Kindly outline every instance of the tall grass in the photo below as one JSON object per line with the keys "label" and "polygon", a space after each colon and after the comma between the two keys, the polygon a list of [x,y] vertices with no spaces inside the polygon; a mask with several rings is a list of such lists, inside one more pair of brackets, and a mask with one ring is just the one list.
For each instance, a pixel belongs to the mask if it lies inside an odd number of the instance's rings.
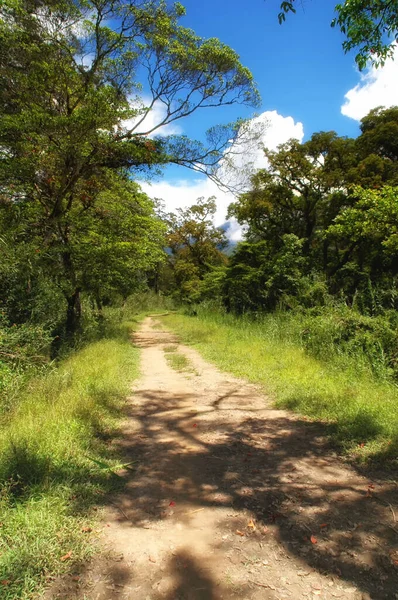
{"label": "tall grass", "polygon": [[329,335],[331,324],[325,321],[324,338],[319,330],[321,324],[317,323],[319,339],[309,346],[307,338],[308,332],[303,327],[303,315],[283,313],[262,316],[257,319],[227,315],[199,307],[196,317],[175,313],[164,318],[164,323],[178,333],[187,342],[194,344],[203,355],[224,370],[262,385],[278,407],[284,407],[327,422],[334,437],[344,449],[359,460],[379,459],[392,466],[398,466],[398,388],[390,378],[387,367],[382,365],[376,375],[365,351],[358,346],[344,351],[342,347],[333,349],[333,337]]}
{"label": "tall grass", "polygon": [[121,328],[113,328],[112,336],[90,343],[63,361],[58,368],[44,376],[30,381],[13,409],[3,414],[0,426],[0,596],[6,600],[24,600],[32,597],[47,581],[49,576],[66,570],[89,555],[92,550],[88,525],[94,514],[92,508],[114,484],[117,478],[112,471],[112,466],[117,464],[117,455],[108,440],[116,433],[122,411],[123,401],[138,371],[138,350],[130,343],[128,334],[132,324],[124,324]]}

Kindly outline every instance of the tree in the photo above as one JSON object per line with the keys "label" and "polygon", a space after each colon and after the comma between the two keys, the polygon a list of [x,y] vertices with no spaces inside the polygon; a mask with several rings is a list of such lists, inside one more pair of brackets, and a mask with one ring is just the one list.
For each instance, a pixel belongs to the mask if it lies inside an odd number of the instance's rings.
{"label": "tree", "polygon": [[[356,61],[360,69],[365,68],[369,61],[376,66],[383,65],[388,57],[392,56],[391,38],[398,41],[398,0],[345,0],[344,2],[337,4],[335,8],[337,15],[331,24],[332,28],[338,26],[347,39],[343,43],[343,51],[357,50]],[[281,2],[278,18],[280,23],[284,22],[289,12],[296,13],[297,0],[290,0]]]}
{"label": "tree", "polygon": [[145,282],[147,275],[157,268],[158,264],[166,260],[164,251],[166,227],[155,215],[153,203],[135,182],[109,174],[115,182],[100,194],[93,211],[87,211],[73,219],[75,226],[71,234],[71,244],[74,262],[79,279],[78,286],[95,300],[98,310],[101,310],[104,299],[111,298],[115,293],[122,295],[125,300],[140,284]]}
{"label": "tree", "polygon": [[345,265],[349,262],[356,265],[357,276],[351,287],[357,287],[359,282],[364,277],[372,282],[389,282],[398,275],[398,187],[385,186],[378,190],[364,189],[356,186],[351,192],[356,198],[355,205],[343,209],[326,231],[326,235],[332,240],[337,241],[345,258]]}
{"label": "tree", "polygon": [[297,302],[297,297],[303,285],[303,273],[305,269],[305,259],[302,252],[303,240],[299,240],[295,234],[285,234],[281,237],[277,250],[271,240],[252,242],[241,242],[232,256],[226,272],[224,284],[224,302],[227,309],[240,314],[247,311],[268,310],[274,310],[279,304],[289,308]]}
{"label": "tree", "polygon": [[[173,270],[176,287],[181,298],[190,300],[199,298],[201,283],[213,269],[226,263],[226,257],[221,250],[227,245],[225,234],[220,228],[213,227],[212,218],[216,210],[215,197],[206,200],[202,197],[197,200],[196,204],[186,209],[178,209],[177,214],[169,214],[169,233],[167,237],[167,244],[170,251],[170,263]],[[206,283],[207,287],[210,283],[207,279]]]}
{"label": "tree", "polygon": [[[171,162],[214,175],[214,168],[241,128],[240,123],[214,128],[208,134],[208,145],[179,136],[155,136],[161,128],[193,113],[199,109],[238,103],[256,104],[258,97],[250,72],[241,65],[235,52],[215,39],[202,39],[178,23],[185,11],[178,2],[171,8],[161,0],[130,1],[88,0],[6,0],[0,7],[0,189],[22,212],[30,211],[32,206],[40,207],[40,228],[43,245],[52,245],[50,274],[62,270],[62,279],[67,283],[67,323],[70,330],[75,328],[79,319],[81,288],[72,237],[78,230],[75,221],[82,214],[94,214],[103,191],[113,192],[115,180],[108,175],[111,170],[123,179]],[[155,125],[148,117],[156,106],[161,106],[162,116]],[[139,98],[140,88],[145,98]]]}
{"label": "tree", "polygon": [[365,159],[371,156],[373,160],[377,159],[379,165],[380,182],[394,185],[398,185],[398,107],[396,106],[390,108],[378,107],[370,111],[361,121],[361,134],[357,139],[357,146],[359,155],[361,159]]}
{"label": "tree", "polygon": [[356,139],[342,138],[331,132],[316,133],[304,144],[291,140],[274,151],[264,151],[268,166],[253,177],[251,189],[242,195],[229,208],[229,215],[235,217],[246,229],[245,242],[239,245],[227,270],[226,281],[228,292],[227,305],[238,311],[262,308],[270,309],[283,299],[284,304],[291,306],[293,296],[299,297],[301,303],[310,302],[320,281],[326,292],[324,281],[332,294],[342,293],[350,303],[358,290],[378,288],[383,299],[379,302],[387,304],[388,292],[397,274],[396,235],[397,180],[398,176],[396,135],[398,119],[398,110],[394,107],[390,109],[374,109],[362,120],[360,136]]}
{"label": "tree", "polygon": [[[86,211],[76,204],[70,210],[68,234],[69,238],[68,253],[73,266],[74,288],[87,293],[101,310],[103,301],[112,297],[115,293],[125,297],[166,257],[163,251],[166,227],[155,215],[152,201],[142,192],[137,184],[110,171],[106,188],[99,193],[95,206]],[[61,320],[59,304],[65,298],[68,307],[66,329],[71,331],[76,312],[81,310],[77,299],[71,307],[68,302],[71,294],[71,282],[60,261],[62,249],[56,236],[48,232],[46,216],[41,205],[31,201],[29,208],[25,202],[23,209],[14,202],[0,198],[0,232],[5,260],[0,269],[0,294],[5,300],[3,306],[11,321],[21,323],[27,320],[35,320],[35,316],[45,316],[49,327],[58,328]]]}
{"label": "tree", "polygon": [[306,256],[313,255],[319,256],[321,249],[325,253],[326,249],[322,247],[319,232],[338,212],[340,205],[346,201],[346,195],[342,187],[346,173],[352,168],[355,158],[353,140],[338,137],[334,132],[323,132],[313,135],[308,142],[301,144],[295,139],[279,146],[277,151],[264,151],[268,167],[259,171],[253,178],[251,190],[239,197],[238,201],[229,206],[229,216],[233,216],[242,224],[248,227],[247,239],[251,241],[266,239],[273,245],[275,252],[279,249],[283,234],[293,234],[303,241],[303,251]]}

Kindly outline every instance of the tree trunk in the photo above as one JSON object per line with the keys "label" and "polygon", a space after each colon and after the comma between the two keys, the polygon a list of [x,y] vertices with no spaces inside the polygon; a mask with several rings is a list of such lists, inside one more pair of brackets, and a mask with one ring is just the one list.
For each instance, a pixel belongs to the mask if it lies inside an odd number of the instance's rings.
{"label": "tree trunk", "polygon": [[99,294],[100,293],[96,293],[95,295],[95,299],[97,310],[99,314],[102,314],[103,304],[102,305],[102,300]]}
{"label": "tree trunk", "polygon": [[77,330],[79,328],[81,316],[81,303],[80,294],[81,290],[80,288],[76,288],[72,295],[67,298],[67,308],[66,327],[66,331],[67,335],[73,335]]}

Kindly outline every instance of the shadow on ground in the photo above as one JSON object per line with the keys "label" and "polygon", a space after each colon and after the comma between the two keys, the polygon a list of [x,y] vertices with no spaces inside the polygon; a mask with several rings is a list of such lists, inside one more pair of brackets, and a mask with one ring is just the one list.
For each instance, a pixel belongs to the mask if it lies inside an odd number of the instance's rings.
{"label": "shadow on ground", "polygon": [[[192,398],[188,395],[137,389],[136,394],[146,401],[130,407],[131,415],[141,425],[137,436],[119,439],[120,450],[139,465],[135,472],[126,474],[126,491],[119,497],[125,514],[120,516],[120,521],[130,520],[135,527],[146,526],[152,521],[177,517],[181,521],[189,522],[190,516],[183,512],[179,513],[179,506],[228,507],[237,511],[247,510],[254,516],[255,528],[247,528],[247,522],[226,519],[222,526],[227,533],[241,532],[250,543],[273,540],[281,543],[290,555],[295,555],[308,566],[324,574],[332,574],[356,586],[367,598],[395,600],[398,587],[398,526],[393,506],[396,501],[397,487],[372,481],[364,481],[352,471],[353,480],[347,479],[348,469],[342,468],[325,440],[326,429],[321,425],[281,416],[274,418],[264,410],[259,417],[256,411],[239,423],[231,423],[224,416],[223,403],[240,391],[234,388],[230,393],[216,398],[205,410],[195,414],[195,410],[181,413],[181,405],[186,406]],[[169,599],[217,599],[217,587],[191,556],[173,558],[170,566],[179,580],[179,591]],[[218,544],[227,550],[232,541],[228,540]],[[272,591],[264,591],[264,598],[273,598]],[[311,478],[311,472],[322,474],[319,478]],[[212,440],[212,430],[218,433]],[[174,510],[168,510],[171,501]],[[181,569],[181,561],[187,565]],[[192,581],[198,582],[193,588]]]}

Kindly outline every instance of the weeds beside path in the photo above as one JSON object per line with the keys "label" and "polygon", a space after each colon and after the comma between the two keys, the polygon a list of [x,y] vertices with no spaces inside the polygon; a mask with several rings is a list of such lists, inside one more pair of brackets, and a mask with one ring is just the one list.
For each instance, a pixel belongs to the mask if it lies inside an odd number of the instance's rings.
{"label": "weeds beside path", "polygon": [[[108,552],[102,560],[88,564],[50,598],[104,600],[266,600],[311,598],[361,600],[395,600],[398,587],[398,529],[394,520],[397,487],[393,482],[379,482],[362,477],[336,457],[325,439],[325,428],[282,410],[275,410],[255,386],[220,371],[200,357],[195,350],[180,344],[176,336],[164,330],[152,319],[146,319],[134,342],[142,350],[141,377],[135,386],[118,446],[126,461],[134,461],[135,469],[124,471],[125,487],[119,494],[111,497],[106,513],[103,540]],[[185,356],[185,361],[169,361],[166,356],[171,353]]]}
{"label": "weeds beside path", "polygon": [[95,521],[93,508],[102,504],[105,493],[114,487],[116,476],[112,473],[119,463],[117,453],[109,442],[114,437],[121,418],[124,400],[137,373],[139,351],[130,344],[129,334],[130,326],[116,328],[110,337],[91,343],[68,358],[53,372],[30,382],[14,410],[2,416],[0,435],[0,597],[4,600],[22,600],[34,597],[56,574],[65,572],[89,557],[93,549],[91,539]]}

